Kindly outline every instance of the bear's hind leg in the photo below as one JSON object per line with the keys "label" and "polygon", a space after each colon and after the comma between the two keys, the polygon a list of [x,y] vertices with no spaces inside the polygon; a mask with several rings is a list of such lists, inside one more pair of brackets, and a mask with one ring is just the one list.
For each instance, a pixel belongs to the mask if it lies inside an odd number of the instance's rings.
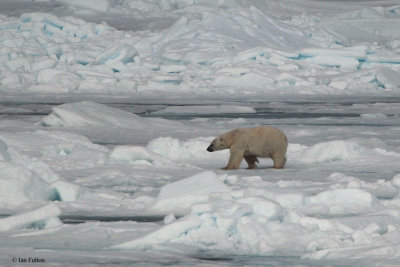
{"label": "bear's hind leg", "polygon": [[231,148],[229,161],[227,166],[221,169],[226,170],[234,170],[239,168],[244,154],[244,150],[235,150]]}
{"label": "bear's hind leg", "polygon": [[256,163],[257,162],[258,164],[258,160],[256,156],[250,155],[245,155],[244,158],[246,161],[248,165],[248,168],[246,169],[253,169],[257,166]]}
{"label": "bear's hind leg", "polygon": [[286,162],[286,157],[284,155],[278,154],[274,154],[276,155],[273,155],[272,159],[274,163],[273,169],[274,168],[279,169],[283,168]]}

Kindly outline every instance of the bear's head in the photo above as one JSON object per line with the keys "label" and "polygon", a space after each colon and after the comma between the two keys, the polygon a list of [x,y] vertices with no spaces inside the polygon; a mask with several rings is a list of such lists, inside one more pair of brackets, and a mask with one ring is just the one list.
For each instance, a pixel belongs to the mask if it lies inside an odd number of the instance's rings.
{"label": "bear's head", "polygon": [[223,136],[221,136],[216,138],[211,142],[211,143],[209,147],[208,146],[207,151],[211,152],[220,150],[227,149],[229,148],[229,144],[228,144]]}

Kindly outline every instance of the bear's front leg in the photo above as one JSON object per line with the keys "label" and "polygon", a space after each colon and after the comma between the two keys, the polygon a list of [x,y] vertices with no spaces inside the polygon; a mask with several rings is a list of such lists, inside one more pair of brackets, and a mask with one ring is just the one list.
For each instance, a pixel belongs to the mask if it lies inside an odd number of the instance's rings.
{"label": "bear's front leg", "polygon": [[230,151],[230,156],[228,164],[226,167],[222,168],[222,170],[233,170],[238,169],[240,165],[242,160],[243,160],[244,150],[238,150],[234,148],[231,148]]}

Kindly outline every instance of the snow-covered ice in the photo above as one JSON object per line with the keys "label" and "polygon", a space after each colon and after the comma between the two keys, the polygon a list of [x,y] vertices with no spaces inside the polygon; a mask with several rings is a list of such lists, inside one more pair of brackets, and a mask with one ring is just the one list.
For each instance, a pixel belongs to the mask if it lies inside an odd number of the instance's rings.
{"label": "snow-covered ice", "polygon": [[188,107],[180,106],[167,107],[159,111],[153,112],[153,114],[162,115],[170,115],[177,114],[181,116],[195,115],[197,116],[201,115],[222,114],[246,113],[256,113],[255,109],[251,107],[245,106],[230,105],[206,106],[192,106]]}
{"label": "snow-covered ice", "polygon": [[[9,266],[22,259],[38,258],[50,265],[66,266],[90,264],[152,266],[254,266],[398,266],[400,262],[400,61],[400,4],[394,0],[372,1],[263,1],[123,0],[119,1],[7,0],[0,3],[0,265]],[[288,138],[287,166],[281,170],[274,170],[271,159],[260,159],[257,169],[247,170],[245,162],[236,171],[222,171],[229,158],[229,150],[210,153],[205,150],[212,139],[232,128],[273,125],[283,130]]]}
{"label": "snow-covered ice", "polygon": [[58,217],[61,213],[60,209],[55,204],[49,204],[43,207],[29,212],[8,217],[0,220],[0,231],[8,231],[14,228],[21,227],[50,227],[48,225],[50,222],[51,228],[56,226],[54,221],[58,221],[58,225],[62,224],[58,219]]}
{"label": "snow-covered ice", "polygon": [[153,210],[158,210],[158,212],[165,213],[177,211],[180,212],[183,210],[188,209],[194,204],[200,202],[207,202],[209,198],[214,194],[228,192],[231,190],[223,182],[219,180],[217,174],[210,172],[203,172],[190,177],[167,185],[161,188],[153,206],[149,208]]}
{"label": "snow-covered ice", "polygon": [[[13,248],[20,246],[17,240],[24,240],[34,248],[60,249],[72,257],[83,258],[62,247],[64,240],[77,231],[83,231],[82,237],[74,237],[79,244],[70,248],[87,250],[92,242],[97,244],[89,261],[96,263],[99,259],[95,250],[105,250],[122,262],[126,251],[156,251],[173,255],[184,265],[189,254],[204,257],[247,257],[247,263],[254,263],[258,257],[278,257],[277,263],[293,257],[300,262],[318,264],[340,259],[378,261],[384,257],[388,263],[397,260],[398,208],[400,151],[397,136],[400,124],[395,105],[391,108],[373,103],[343,104],[331,102],[331,110],[342,108],[344,116],[336,118],[314,113],[318,108],[318,103],[310,106],[273,102],[267,103],[270,109],[300,110],[298,114],[317,114],[320,118],[291,115],[268,118],[260,102],[252,103],[257,113],[245,119],[230,119],[235,113],[195,120],[182,116],[178,122],[168,119],[141,117],[122,110],[93,102],[75,102],[54,107],[48,116],[27,115],[25,121],[4,119],[0,121],[1,135],[1,210],[4,215],[0,220],[3,252],[2,261],[7,262]],[[229,150],[209,154],[205,149],[214,136],[229,129],[262,123],[271,124],[278,122],[289,138],[288,166],[282,170],[271,169],[272,161],[261,159],[260,167],[254,170],[245,170],[245,164],[237,171],[229,172],[221,171],[229,156]],[[134,136],[136,131],[154,130],[153,120],[162,120],[164,129],[171,136],[158,136],[147,143],[108,145],[95,144],[79,132],[86,128],[107,133],[101,137],[106,140],[109,133],[125,138],[122,129],[129,130]],[[46,260],[67,264],[76,260],[59,255],[60,260],[50,254],[39,252]],[[392,125],[378,126],[382,116],[367,115],[379,110]],[[187,139],[174,138],[176,122]],[[188,254],[171,249],[171,244],[186,247]],[[366,251],[378,246],[381,251],[369,256]],[[351,121],[353,112],[358,112],[358,125]],[[53,236],[53,242],[42,243],[40,238]],[[215,124],[216,134],[202,128]],[[328,120],[330,126],[314,124],[319,120]],[[350,125],[342,125],[342,119],[350,120]],[[388,131],[383,135],[379,134],[382,127]],[[74,221],[87,223],[81,224],[69,224]],[[96,231],[108,233],[105,237]],[[118,116],[126,123],[120,124]]]}
{"label": "snow-covered ice", "polygon": [[[395,74],[399,72],[398,39],[400,34],[397,26],[400,21],[398,7],[386,3],[381,6],[372,6],[368,3],[348,4],[348,11],[344,12],[339,7],[321,5],[319,10],[308,10],[309,1],[292,6],[285,2],[258,2],[248,6],[240,1],[223,1],[215,6],[210,2],[176,1],[139,1],[137,5],[124,1],[117,4],[104,0],[97,4],[62,1],[56,1],[60,6],[67,5],[69,12],[63,12],[56,6],[52,12],[43,13],[31,12],[22,14],[17,17],[9,17],[5,14],[0,17],[1,40],[2,46],[0,71],[1,92],[8,95],[19,93],[50,94],[107,94],[118,95],[131,94],[138,97],[168,95],[172,94],[189,96],[215,94],[236,96],[242,94],[259,96],[267,92],[277,94],[331,94],[355,95],[377,93],[384,89],[389,94],[399,95],[398,84]],[[140,25],[157,17],[175,23],[154,26],[150,25],[134,31],[122,31],[103,23],[88,22],[82,19],[98,21],[102,15],[106,19],[113,16],[122,16],[117,24],[126,23]],[[347,83],[347,87],[331,84],[338,76]],[[325,8],[337,11],[325,16]],[[128,20],[129,15],[137,16],[137,20]],[[117,20],[109,18],[111,25]]]}

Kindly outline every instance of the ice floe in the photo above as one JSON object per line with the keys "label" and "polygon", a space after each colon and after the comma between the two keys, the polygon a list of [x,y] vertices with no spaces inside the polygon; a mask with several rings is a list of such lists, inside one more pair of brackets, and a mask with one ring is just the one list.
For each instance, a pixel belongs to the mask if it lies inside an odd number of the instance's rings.
{"label": "ice floe", "polygon": [[166,115],[170,115],[177,114],[181,116],[194,115],[217,114],[221,114],[228,113],[226,114],[245,113],[256,113],[255,109],[251,107],[234,105],[218,105],[214,106],[192,106],[188,107],[176,106],[167,107],[159,111],[153,112],[152,114]]}
{"label": "ice floe", "polygon": [[0,231],[8,231],[13,229],[25,227],[32,228],[39,228],[54,227],[63,224],[58,220],[58,216],[61,214],[61,210],[54,204],[48,204],[40,208],[28,212],[15,215],[0,219]]}
{"label": "ice floe", "polygon": [[46,126],[70,127],[73,126],[103,126],[129,128],[141,128],[145,127],[144,120],[134,114],[126,112],[93,102],[81,102],[79,103],[73,103],[61,105],[53,108],[53,112],[48,116],[42,119],[41,125]]}
{"label": "ice floe", "polygon": [[29,169],[17,164],[8,162],[0,162],[1,167],[0,170],[1,173],[0,186],[1,193],[0,200],[1,205],[7,207],[16,207],[24,203],[34,201],[47,201],[55,198],[55,193],[51,186]]}
{"label": "ice floe", "polygon": [[162,188],[154,204],[150,209],[162,212],[172,212],[176,211],[181,212],[182,210],[189,209],[194,204],[200,202],[207,202],[210,197],[214,194],[230,192],[229,187],[219,180],[217,174],[210,172],[204,172],[182,180],[167,185]]}

